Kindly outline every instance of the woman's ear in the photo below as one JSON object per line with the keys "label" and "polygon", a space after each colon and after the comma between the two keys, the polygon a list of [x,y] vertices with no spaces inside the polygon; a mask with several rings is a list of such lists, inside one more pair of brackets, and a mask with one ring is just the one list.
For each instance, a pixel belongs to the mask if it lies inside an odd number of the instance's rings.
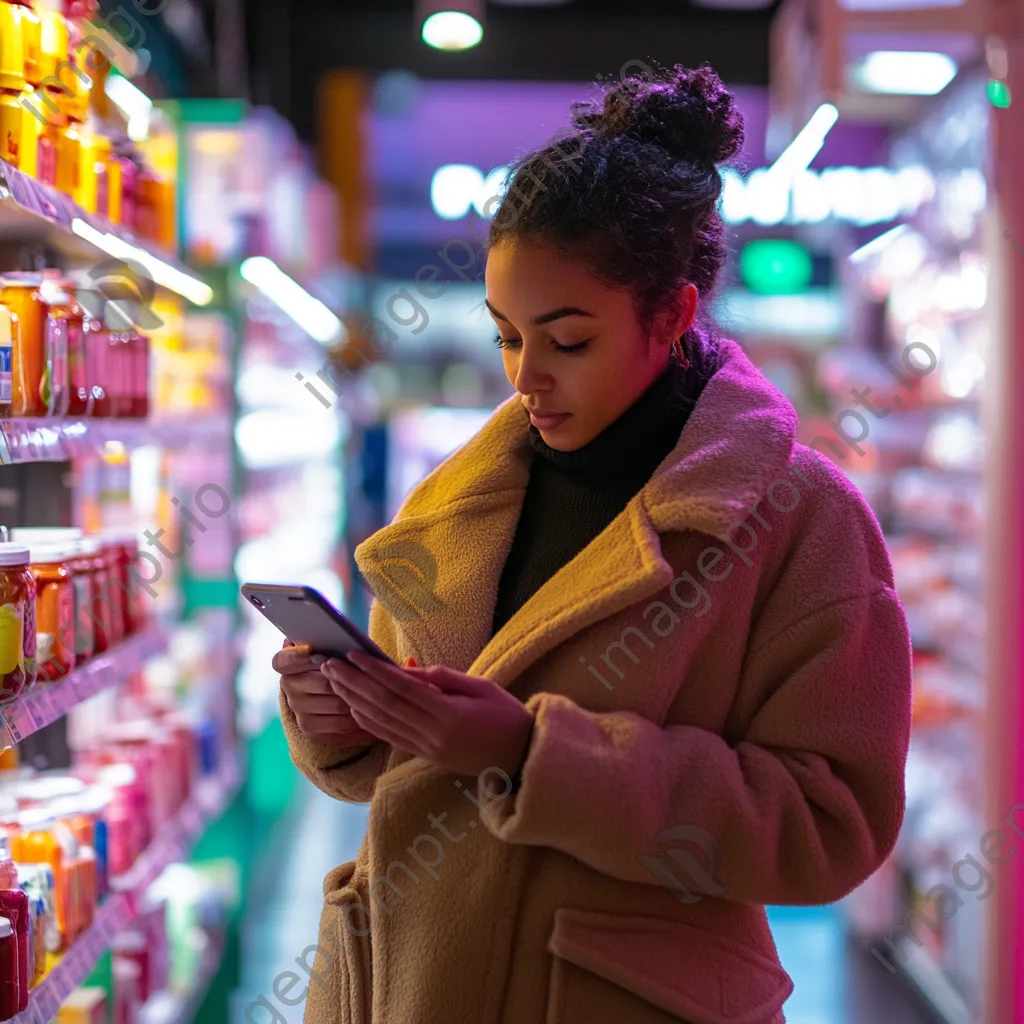
{"label": "woman's ear", "polygon": [[699,294],[695,285],[689,283],[681,288],[674,302],[664,309],[656,318],[654,328],[657,339],[670,344],[675,344],[693,325],[696,315]]}

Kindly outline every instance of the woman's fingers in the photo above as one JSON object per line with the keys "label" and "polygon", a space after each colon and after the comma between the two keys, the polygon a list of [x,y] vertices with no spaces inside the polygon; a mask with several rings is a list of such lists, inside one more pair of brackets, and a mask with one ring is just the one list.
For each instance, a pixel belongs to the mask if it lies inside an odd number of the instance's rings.
{"label": "woman's fingers", "polygon": [[289,704],[296,713],[315,715],[350,716],[350,709],[346,702],[336,693],[322,694],[298,693],[289,697]]}
{"label": "woman's fingers", "polygon": [[377,738],[357,725],[351,717],[342,718],[338,716],[296,714],[296,722],[300,731],[312,738],[337,745],[349,746],[358,744],[376,742]]}
{"label": "woman's fingers", "polygon": [[289,695],[299,695],[303,694],[316,695],[329,695],[333,693],[328,680],[318,671],[308,671],[304,673],[292,675],[281,675],[281,685]]}
{"label": "woman's fingers", "polygon": [[278,674],[289,675],[316,671],[322,662],[317,660],[319,656],[314,655],[308,644],[300,646],[289,647],[276,652],[272,660],[272,666]]}

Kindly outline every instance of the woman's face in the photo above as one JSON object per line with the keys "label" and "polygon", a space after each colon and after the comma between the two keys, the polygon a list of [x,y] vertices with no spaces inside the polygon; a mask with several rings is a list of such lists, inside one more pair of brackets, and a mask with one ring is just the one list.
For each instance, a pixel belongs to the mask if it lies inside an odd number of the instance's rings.
{"label": "woman's face", "polygon": [[545,443],[556,450],[573,451],[587,444],[623,413],[665,369],[672,343],[690,326],[696,303],[696,289],[688,284],[681,293],[680,309],[660,319],[652,333],[645,333],[638,322],[631,294],[598,281],[584,266],[543,245],[507,241],[490,250],[486,270],[487,306],[498,328],[506,377],[520,395]]}

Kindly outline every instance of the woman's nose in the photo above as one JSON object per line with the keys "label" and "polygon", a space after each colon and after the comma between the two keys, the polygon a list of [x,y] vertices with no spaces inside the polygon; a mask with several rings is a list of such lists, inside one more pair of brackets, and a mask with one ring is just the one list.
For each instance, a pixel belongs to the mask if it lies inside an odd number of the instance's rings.
{"label": "woman's nose", "polygon": [[537,391],[549,390],[553,383],[551,376],[540,364],[536,354],[524,344],[516,370],[514,385],[517,391],[522,394],[527,395]]}

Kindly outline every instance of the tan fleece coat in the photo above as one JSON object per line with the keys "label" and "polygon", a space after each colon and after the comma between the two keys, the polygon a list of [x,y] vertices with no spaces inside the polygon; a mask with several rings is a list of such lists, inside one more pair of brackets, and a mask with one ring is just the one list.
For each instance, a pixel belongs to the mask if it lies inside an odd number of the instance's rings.
{"label": "tan fleece coat", "polygon": [[[303,737],[283,700],[282,717],[295,763],[318,787],[344,801],[371,802],[367,832],[356,859],[330,872],[304,1020],[311,1024],[780,1024],[792,983],[780,965],[763,905],[835,902],[865,879],[893,849],[904,811],[904,771],[911,721],[910,640],[879,526],[859,492],[834,464],[794,441],[797,413],[736,344],[724,342],[722,367],[708,382],[675,448],[621,514],[492,637],[490,631],[499,577],[511,545],[533,455],[526,444],[527,423],[516,396],[500,406],[481,431],[415,488],[394,521],[355,550],[362,572],[395,588],[371,607],[371,635],[398,663],[443,664],[493,681],[522,699],[537,721],[518,793],[500,798],[382,742],[344,767],[359,750],[326,747]],[[432,552],[438,569],[431,590],[399,582],[394,560],[417,562],[418,544]]]}

